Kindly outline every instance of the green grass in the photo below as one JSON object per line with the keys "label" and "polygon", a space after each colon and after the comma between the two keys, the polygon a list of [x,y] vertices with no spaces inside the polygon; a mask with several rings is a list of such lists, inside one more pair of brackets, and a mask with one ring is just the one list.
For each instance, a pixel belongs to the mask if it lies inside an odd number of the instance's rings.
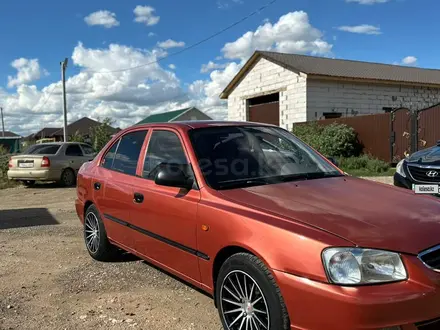
{"label": "green grass", "polygon": [[382,172],[377,172],[371,171],[367,169],[356,169],[346,170],[344,171],[353,176],[360,177],[365,177],[384,176],[393,176],[395,172],[395,168],[391,168],[386,171]]}

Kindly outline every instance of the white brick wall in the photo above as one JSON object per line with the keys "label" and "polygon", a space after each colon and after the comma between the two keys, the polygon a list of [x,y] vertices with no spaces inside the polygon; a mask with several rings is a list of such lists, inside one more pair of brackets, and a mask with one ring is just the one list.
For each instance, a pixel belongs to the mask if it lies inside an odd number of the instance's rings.
{"label": "white brick wall", "polygon": [[440,103],[440,89],[427,87],[368,83],[325,80],[318,80],[308,77],[304,74],[297,74],[265,59],[260,59],[228,97],[228,120],[246,121],[248,117],[246,105],[247,99],[267,94],[280,92],[280,125],[285,128],[291,129],[293,123],[309,120],[322,119],[323,113],[335,111],[350,116],[355,112],[359,115],[365,114],[384,113],[383,107],[397,107],[402,106],[414,109],[420,109]]}
{"label": "white brick wall", "polygon": [[305,75],[299,75],[278,65],[264,59],[260,59],[252,69],[238,85],[228,97],[228,120],[244,121],[248,119],[246,105],[246,100],[250,98],[276,92],[280,92],[280,125],[285,128],[292,128],[292,123],[306,121],[306,92],[307,84]]}
{"label": "white brick wall", "polygon": [[427,87],[363,83],[325,80],[316,80],[309,77],[307,81],[307,120],[321,119],[324,112],[342,112],[344,117],[346,113],[350,116],[353,110],[359,114],[366,114],[383,113],[383,107],[397,107],[402,106],[414,109],[421,109],[435,104],[440,103],[440,89]]}

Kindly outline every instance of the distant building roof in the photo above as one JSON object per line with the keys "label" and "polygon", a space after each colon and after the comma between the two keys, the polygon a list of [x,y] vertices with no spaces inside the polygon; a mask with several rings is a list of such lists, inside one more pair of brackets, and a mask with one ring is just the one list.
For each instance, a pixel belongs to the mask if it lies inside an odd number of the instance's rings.
{"label": "distant building roof", "polygon": [[52,135],[54,133],[60,129],[60,128],[45,127],[39,131],[27,137],[27,139],[35,139],[46,138],[50,138]]}
{"label": "distant building roof", "polygon": [[4,135],[3,137],[3,133],[0,129],[0,137],[11,138],[21,138],[21,136],[17,134],[10,131],[6,131],[5,130]]}
{"label": "distant building roof", "polygon": [[151,123],[165,122],[169,122],[177,118],[186,112],[192,109],[193,109],[193,107],[189,107],[191,108],[188,108],[172,111],[155,114],[149,116],[144,119],[136,124],[137,125]]}
{"label": "distant building roof", "polygon": [[428,85],[440,85],[440,70],[420,68],[386,64],[326,58],[311,56],[262,51],[256,51],[253,55],[228,85],[222,93],[220,98],[227,98],[234,88],[260,58],[263,58],[286,68],[292,71],[304,73],[311,76],[320,77],[345,78],[382,81],[387,82]]}
{"label": "distant building roof", "polygon": [[[84,117],[72,123],[67,126],[67,131],[69,135],[73,135],[73,134],[77,133],[81,135],[87,135],[91,133],[90,129],[100,125],[101,125],[101,123],[97,121],[87,117]],[[63,128],[59,128],[51,134],[52,137],[57,136],[63,136]],[[115,133],[119,130],[110,126],[110,130],[113,135]]]}

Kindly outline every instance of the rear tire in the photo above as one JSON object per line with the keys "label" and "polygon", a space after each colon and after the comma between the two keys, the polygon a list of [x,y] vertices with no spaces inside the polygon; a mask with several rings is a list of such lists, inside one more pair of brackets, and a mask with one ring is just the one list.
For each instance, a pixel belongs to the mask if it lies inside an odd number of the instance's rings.
{"label": "rear tire", "polygon": [[220,270],[216,283],[216,302],[222,324],[225,330],[252,329],[283,330],[290,330],[290,322],[286,307],[279,288],[272,274],[262,261],[255,256],[248,253],[239,253],[232,256],[225,261]]}
{"label": "rear tire", "polygon": [[84,221],[84,238],[86,247],[88,252],[93,259],[100,261],[111,261],[115,258],[117,251],[116,247],[111,244],[108,239],[104,225],[97,209],[95,205],[91,205],[86,211]]}
{"label": "rear tire", "polygon": [[35,185],[35,181],[33,180],[25,180],[23,181],[22,182],[22,183],[25,187],[30,188],[28,187],[33,187]]}
{"label": "rear tire", "polygon": [[64,170],[63,171],[61,175],[60,182],[62,186],[69,187],[73,186],[76,182],[76,178],[75,173],[72,169],[68,168]]}

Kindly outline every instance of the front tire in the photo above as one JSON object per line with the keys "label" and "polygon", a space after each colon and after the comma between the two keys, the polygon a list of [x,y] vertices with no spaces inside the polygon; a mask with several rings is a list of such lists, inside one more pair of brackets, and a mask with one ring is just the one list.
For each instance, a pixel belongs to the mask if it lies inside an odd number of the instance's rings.
{"label": "front tire", "polygon": [[271,273],[261,260],[255,256],[247,253],[238,253],[227,259],[220,269],[216,284],[216,301],[221,321],[225,330],[253,329],[276,330],[290,330],[290,323],[286,307],[278,287]]}
{"label": "front tire", "polygon": [[84,223],[84,238],[87,250],[91,257],[96,260],[101,261],[110,261],[114,259],[115,255],[116,249],[109,241],[102,221],[97,208],[92,204],[87,210],[85,214]]}

